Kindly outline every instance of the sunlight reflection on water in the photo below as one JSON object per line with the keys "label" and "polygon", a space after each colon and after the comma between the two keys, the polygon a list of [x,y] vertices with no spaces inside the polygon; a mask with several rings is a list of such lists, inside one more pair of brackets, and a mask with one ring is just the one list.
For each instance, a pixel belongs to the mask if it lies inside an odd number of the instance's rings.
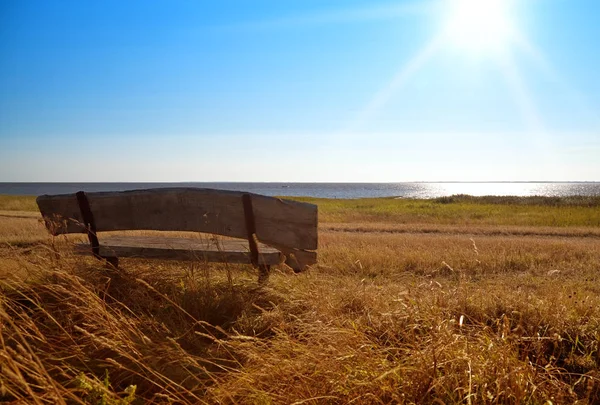
{"label": "sunlight reflection on water", "polygon": [[489,195],[500,196],[557,196],[580,195],[598,195],[600,192],[600,184],[596,183],[431,183],[427,184],[423,184],[423,189],[419,196],[423,198],[431,198],[459,194],[466,194],[474,196],[485,196]]}

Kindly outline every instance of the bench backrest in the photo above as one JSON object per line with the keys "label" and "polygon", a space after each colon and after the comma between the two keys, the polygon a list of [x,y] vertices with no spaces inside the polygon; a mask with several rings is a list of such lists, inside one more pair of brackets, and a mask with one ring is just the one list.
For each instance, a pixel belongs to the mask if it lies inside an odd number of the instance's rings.
{"label": "bench backrest", "polygon": [[[245,194],[250,196],[257,238],[261,242],[272,245],[304,250],[317,250],[317,234],[318,214],[316,205],[243,192],[193,188],[162,188],[119,192],[91,192],[85,194],[94,220],[97,232],[107,231],[128,230],[185,231],[208,233],[239,238],[248,238],[243,199]],[[65,195],[44,195],[37,198],[37,202],[48,229],[54,235],[69,233],[87,233],[76,193]]]}

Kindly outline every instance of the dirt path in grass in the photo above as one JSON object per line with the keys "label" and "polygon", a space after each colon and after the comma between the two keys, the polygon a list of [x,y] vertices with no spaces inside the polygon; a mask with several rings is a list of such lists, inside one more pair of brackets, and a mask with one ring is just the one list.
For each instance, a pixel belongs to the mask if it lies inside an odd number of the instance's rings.
{"label": "dirt path in grass", "polygon": [[26,211],[18,211],[0,210],[0,217],[7,218],[22,218],[26,219],[35,218],[41,218],[41,216],[39,212]]}
{"label": "dirt path in grass", "polygon": [[587,228],[531,227],[503,226],[482,226],[413,224],[368,223],[321,223],[318,231],[327,232],[364,233],[418,234],[466,235],[481,236],[531,236],[565,238],[600,238],[600,228],[591,227]]}

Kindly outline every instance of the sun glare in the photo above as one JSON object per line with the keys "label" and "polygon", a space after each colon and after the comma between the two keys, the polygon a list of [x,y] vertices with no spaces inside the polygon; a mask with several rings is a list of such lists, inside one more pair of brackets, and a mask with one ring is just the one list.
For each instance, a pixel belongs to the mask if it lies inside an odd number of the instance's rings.
{"label": "sun glare", "polygon": [[509,45],[514,32],[512,9],[512,0],[450,0],[444,33],[450,44],[471,52],[484,53],[501,51]]}

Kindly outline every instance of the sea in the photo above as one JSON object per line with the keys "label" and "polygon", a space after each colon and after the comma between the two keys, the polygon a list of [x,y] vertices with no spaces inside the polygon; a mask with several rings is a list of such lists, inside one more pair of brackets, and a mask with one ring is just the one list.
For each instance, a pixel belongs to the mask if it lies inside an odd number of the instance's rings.
{"label": "sea", "polygon": [[151,183],[0,183],[0,195],[20,195],[67,194],[79,191],[93,192],[102,191],[121,191],[139,189],[179,187],[192,187],[244,191],[271,196],[298,196],[345,199],[389,197],[406,198],[423,198],[427,199],[460,194],[466,194],[474,196],[556,196],[560,197],[577,195],[588,196],[600,196],[600,182],[414,182],[392,183],[287,183],[265,182],[196,182],[174,183]]}

